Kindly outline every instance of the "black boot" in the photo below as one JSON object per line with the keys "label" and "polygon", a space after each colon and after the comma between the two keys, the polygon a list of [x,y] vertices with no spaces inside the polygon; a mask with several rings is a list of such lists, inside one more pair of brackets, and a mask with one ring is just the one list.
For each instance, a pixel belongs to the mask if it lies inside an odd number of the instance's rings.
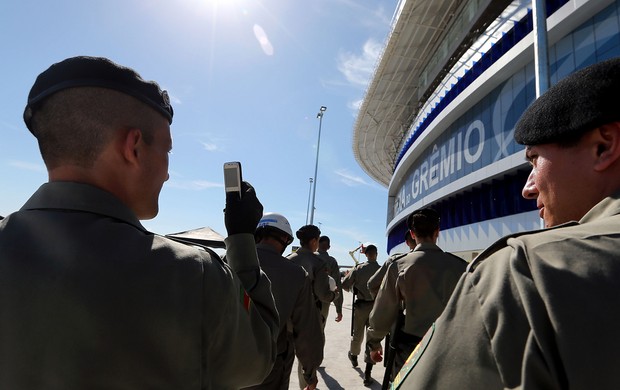
{"label": "black boot", "polygon": [[372,363],[366,363],[366,367],[364,373],[364,379],[363,384],[366,386],[368,386],[372,384],[374,380],[373,379],[371,376],[371,373],[373,365]]}
{"label": "black boot", "polygon": [[351,352],[348,352],[348,357],[351,362],[353,367],[358,367],[358,364],[357,355],[352,355]]}

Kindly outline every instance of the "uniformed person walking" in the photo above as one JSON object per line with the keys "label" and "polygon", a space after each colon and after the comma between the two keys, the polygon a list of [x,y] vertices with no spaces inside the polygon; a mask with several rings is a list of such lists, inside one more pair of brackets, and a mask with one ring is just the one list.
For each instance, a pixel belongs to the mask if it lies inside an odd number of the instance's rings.
{"label": "uniformed person walking", "polygon": [[[379,268],[377,261],[377,249],[375,245],[369,245],[364,248],[364,253],[367,258],[367,261],[357,265],[343,278],[342,284],[342,288],[348,291],[354,290],[356,298],[354,303],[355,307],[353,318],[353,331],[348,356],[354,368],[358,366],[358,358],[364,338],[370,312],[373,306],[374,300],[368,289],[368,280]],[[374,362],[371,360],[366,346],[365,346],[364,360],[366,364],[364,375],[364,384],[368,385],[372,383],[371,373]]]}
{"label": "uniformed person walking", "polygon": [[390,256],[381,266],[379,270],[369,279],[368,284],[368,288],[374,299],[378,292],[388,268],[392,263],[401,259],[405,257],[409,253],[416,247],[416,243],[415,239],[408,228],[405,233],[403,238],[408,248],[410,249],[409,252],[402,253],[398,253]]}
{"label": "uniformed person walking", "polygon": [[[340,322],[343,318],[342,311],[343,300],[340,271],[338,263],[335,258],[329,255],[328,251],[330,248],[330,238],[324,235],[319,238],[318,256],[325,262],[330,277],[336,282],[336,292],[337,294],[333,302],[337,313],[335,320],[336,322]],[[322,315],[327,320],[331,304],[322,304]]]}
{"label": "uniformed person walking", "polygon": [[[315,253],[318,249],[318,244],[321,233],[319,228],[314,225],[305,225],[296,231],[296,236],[300,241],[300,248],[295,252],[286,257],[296,264],[302,266],[306,271],[310,279],[317,309],[320,312],[324,304],[328,304],[333,301],[336,295],[335,288],[330,288],[329,279],[326,266],[322,259]],[[303,389],[304,378],[301,369],[302,364],[298,364],[299,385]],[[325,342],[323,338],[316,342],[320,342],[321,350],[323,350]],[[320,316],[319,320],[322,327],[326,319]]]}
{"label": "uniformed person walking", "polygon": [[434,320],[439,316],[447,303],[456,284],[466,267],[466,262],[460,258],[442,250],[436,244],[439,234],[440,220],[439,215],[434,209],[424,208],[415,211],[408,217],[408,226],[417,244],[414,250],[398,261],[392,263],[389,267],[376,299],[369,319],[370,325],[367,332],[367,338],[373,360],[377,362],[382,360],[381,340],[389,333],[396,322],[400,312],[404,310],[404,321],[394,332],[391,338],[394,356],[392,367],[385,367],[392,372],[391,379],[394,377]]}
{"label": "uniformed person walking", "polygon": [[270,279],[273,294],[280,317],[280,331],[278,336],[276,361],[270,375],[259,385],[251,387],[251,389],[280,390],[288,390],[291,372],[296,352],[301,367],[305,385],[307,390],[315,389],[318,382],[316,372],[323,358],[323,330],[320,324],[320,314],[317,309],[310,281],[305,270],[282,256],[287,246],[293,242],[292,230],[288,221],[283,215],[276,213],[265,213],[259,223],[255,235],[257,243],[257,251],[261,268]]}
{"label": "uniformed person walking", "polygon": [[535,201],[547,229],[505,237],[482,252],[461,279],[449,304],[422,342],[421,353],[412,355],[413,368],[402,385],[402,389],[481,389],[521,388],[526,389],[619,389],[620,343],[617,325],[620,321],[620,187],[620,112],[617,99],[620,88],[620,57],[587,67],[563,79],[530,105],[516,125],[515,140],[526,146],[525,156],[531,165],[531,172],[522,192],[524,197]]}
{"label": "uniformed person walking", "polygon": [[25,124],[36,138],[50,181],[42,185],[21,209],[0,221],[0,389],[123,389],[139,387],[153,389],[236,389],[262,381],[271,370],[275,357],[279,321],[268,278],[260,271],[253,235],[263,210],[250,184],[242,183],[242,196],[227,195],[225,217],[228,266],[214,252],[181,244],[146,230],[139,221],[157,216],[159,193],[168,176],[168,161],[172,143],[170,129],[173,113],[167,93],[154,82],[143,80],[136,72],[102,57],[73,57],[55,64],[39,75],[30,91],[24,115]]}

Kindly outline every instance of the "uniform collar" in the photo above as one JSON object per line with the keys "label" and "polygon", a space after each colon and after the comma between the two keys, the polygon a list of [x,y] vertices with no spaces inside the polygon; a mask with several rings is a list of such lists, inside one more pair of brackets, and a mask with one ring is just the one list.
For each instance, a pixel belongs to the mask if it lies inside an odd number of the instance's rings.
{"label": "uniform collar", "polygon": [[433,251],[431,250],[438,251],[442,251],[435,243],[423,242],[419,242],[421,243],[417,244],[413,251]]}
{"label": "uniform collar", "polygon": [[583,216],[579,222],[581,224],[590,222],[600,218],[602,218],[620,214],[620,192],[617,192],[612,195],[604,199],[597,204],[589,211]]}
{"label": "uniform collar", "polygon": [[57,181],[43,184],[30,198],[23,206],[21,210],[50,209],[70,210],[75,211],[94,213],[118,219],[135,226],[141,230],[146,231],[133,212],[115,196],[108,192],[91,185],[81,183]]}

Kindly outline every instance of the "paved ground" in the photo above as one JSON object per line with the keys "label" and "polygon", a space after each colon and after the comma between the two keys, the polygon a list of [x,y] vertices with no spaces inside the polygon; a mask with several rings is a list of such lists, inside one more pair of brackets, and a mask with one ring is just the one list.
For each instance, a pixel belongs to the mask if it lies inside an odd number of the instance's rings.
{"label": "paved ground", "polygon": [[[372,374],[374,381],[371,386],[363,386],[363,371],[365,366],[362,353],[358,358],[360,366],[353,368],[347,356],[350,342],[351,316],[351,293],[344,292],[343,319],[340,323],[335,322],[336,311],[334,305],[331,306],[325,332],[326,336],[326,343],[324,351],[324,359],[318,374],[319,382],[317,388],[321,390],[362,389],[381,389],[381,384],[385,370],[382,363],[376,364],[373,369]],[[296,390],[300,388],[297,376],[297,360],[292,371],[289,390]]]}

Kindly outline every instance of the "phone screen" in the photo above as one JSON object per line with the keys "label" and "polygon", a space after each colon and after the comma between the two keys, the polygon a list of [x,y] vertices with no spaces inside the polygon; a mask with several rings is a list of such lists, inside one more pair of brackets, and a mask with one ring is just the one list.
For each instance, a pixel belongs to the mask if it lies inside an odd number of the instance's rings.
{"label": "phone screen", "polygon": [[241,172],[241,164],[238,162],[228,162],[224,164],[224,174],[225,192],[237,192],[241,198],[241,183],[242,179]]}

